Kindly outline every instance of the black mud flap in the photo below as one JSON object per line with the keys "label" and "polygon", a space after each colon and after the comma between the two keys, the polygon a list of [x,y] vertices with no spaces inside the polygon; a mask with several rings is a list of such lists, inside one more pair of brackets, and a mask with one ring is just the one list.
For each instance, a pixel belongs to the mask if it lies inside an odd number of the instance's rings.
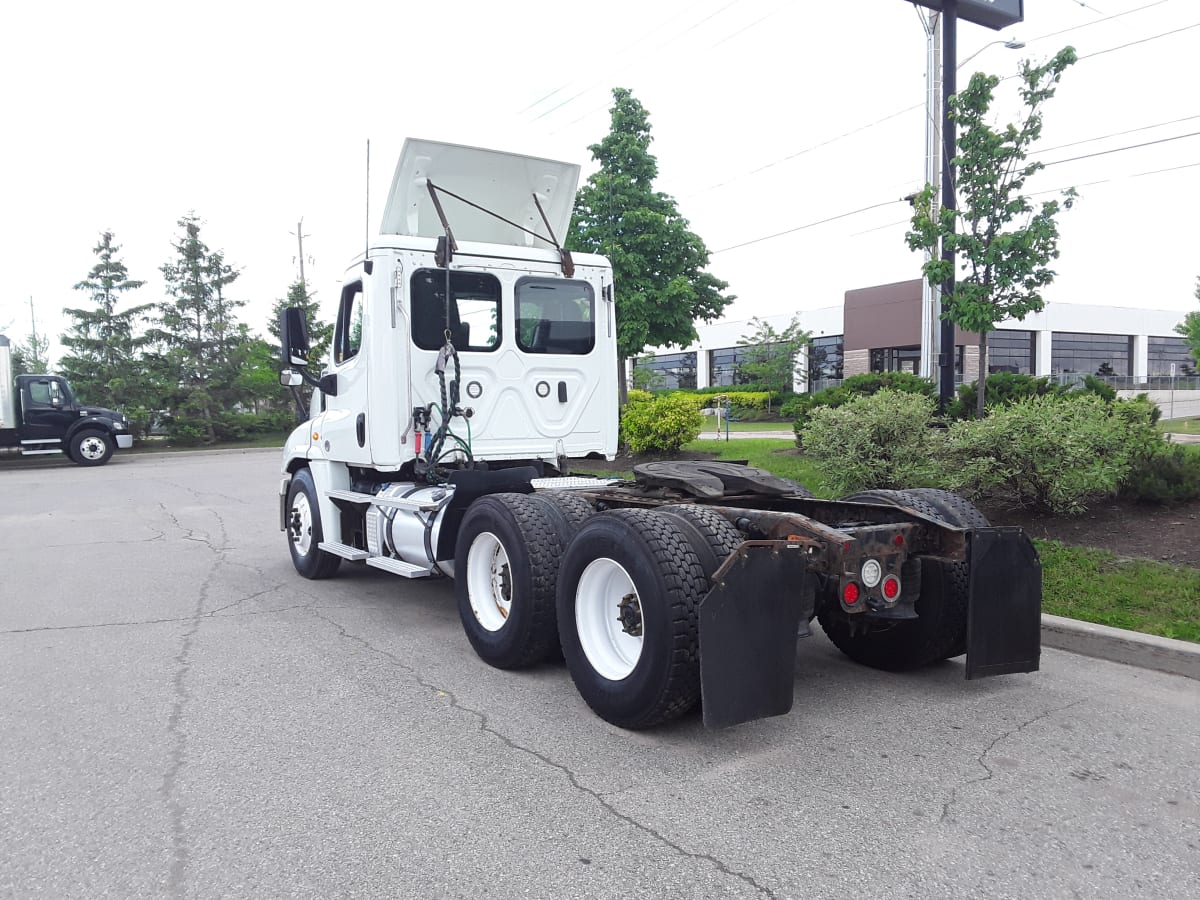
{"label": "black mud flap", "polygon": [[700,650],[703,720],[706,727],[719,728],[789,712],[793,704],[796,645],[801,617],[812,613],[804,610],[805,579],[810,577],[802,550],[759,545],[743,545],[738,559],[703,599],[700,609]]}
{"label": "black mud flap", "polygon": [[970,583],[966,677],[970,679],[1038,670],[1040,654],[1042,577],[1040,561],[1030,540],[1019,527],[992,527],[971,530],[969,540]]}

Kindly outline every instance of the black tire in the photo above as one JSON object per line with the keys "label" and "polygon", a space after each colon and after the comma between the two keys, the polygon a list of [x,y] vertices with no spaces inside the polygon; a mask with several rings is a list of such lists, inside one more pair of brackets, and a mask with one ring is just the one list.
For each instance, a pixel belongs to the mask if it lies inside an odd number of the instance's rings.
{"label": "black tire", "polygon": [[706,577],[710,579],[724,561],[744,539],[742,535],[727,519],[710,509],[694,504],[674,504],[656,508],[656,512],[674,519],[698,556]]}
{"label": "black tire", "polygon": [[[919,559],[918,595],[915,603],[916,619],[904,620],[878,630],[852,630],[846,616],[833,599],[822,604],[818,618],[829,639],[851,659],[868,666],[891,671],[912,670],[963,654],[966,650],[969,589],[969,568],[966,562],[952,563],[925,557]],[[921,488],[907,491],[881,490],[863,492],[844,498],[849,501],[868,502],[907,507],[951,525],[962,527],[987,527],[988,520],[968,501],[947,491]],[[914,579],[906,576],[903,580],[907,587]]]}
{"label": "black tire", "polygon": [[567,542],[561,514],[547,501],[528,494],[503,493],[484,496],[473,502],[466,512],[457,537],[455,555],[455,589],[460,616],[466,636],[480,658],[501,670],[531,666],[558,652],[555,594],[558,566]]}
{"label": "black tire", "polygon": [[113,454],[115,445],[111,436],[104,432],[93,430],[86,430],[78,433],[71,438],[68,447],[68,456],[77,464],[81,466],[96,466],[106,464]]}
{"label": "black tire", "polygon": [[[622,728],[636,729],[650,727],[682,715],[696,704],[700,696],[698,609],[709,583],[700,560],[679,526],[679,519],[640,509],[623,509],[595,514],[584,524],[568,548],[559,571],[558,600],[559,634],[568,669],[583,699],[603,719]],[[624,643],[626,655],[602,653]],[[617,627],[609,622],[621,623],[617,613],[630,615],[625,627]]]}
{"label": "black tire", "polygon": [[303,467],[293,474],[289,487],[287,499],[287,530],[289,549],[294,566],[299,574],[308,579],[323,579],[333,576],[340,566],[341,558],[320,549],[323,533],[316,488],[310,471]]}
{"label": "black tire", "polygon": [[531,496],[545,502],[553,507],[562,518],[566,537],[564,545],[570,540],[586,520],[596,512],[590,503],[577,493],[570,491],[546,491],[536,493]]}

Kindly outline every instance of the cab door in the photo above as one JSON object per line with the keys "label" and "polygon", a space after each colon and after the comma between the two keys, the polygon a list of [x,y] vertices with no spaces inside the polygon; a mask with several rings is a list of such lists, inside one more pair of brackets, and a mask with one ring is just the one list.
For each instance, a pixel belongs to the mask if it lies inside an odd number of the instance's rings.
{"label": "cab door", "polygon": [[70,397],[61,380],[50,376],[39,376],[23,380],[21,388],[21,398],[24,426],[20,432],[22,440],[62,440],[68,427],[77,415]]}
{"label": "cab door", "polygon": [[370,465],[371,459],[368,431],[370,424],[367,420],[369,345],[367,338],[371,323],[365,301],[363,276],[358,275],[343,285],[337,316],[328,375],[336,381],[336,393],[325,394],[325,414],[316,428],[316,442],[328,459],[354,464]]}

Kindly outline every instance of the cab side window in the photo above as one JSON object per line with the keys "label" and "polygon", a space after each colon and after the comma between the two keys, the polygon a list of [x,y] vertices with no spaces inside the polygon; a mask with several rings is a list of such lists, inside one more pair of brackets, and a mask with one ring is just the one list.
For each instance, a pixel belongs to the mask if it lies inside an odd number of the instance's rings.
{"label": "cab side window", "polygon": [[47,406],[51,405],[51,387],[50,382],[45,381],[31,382],[29,388],[31,404],[42,406]]}
{"label": "cab side window", "polygon": [[360,351],[363,340],[363,288],[361,280],[344,286],[338,313],[334,344],[334,361],[338,364],[344,363],[355,357]]}

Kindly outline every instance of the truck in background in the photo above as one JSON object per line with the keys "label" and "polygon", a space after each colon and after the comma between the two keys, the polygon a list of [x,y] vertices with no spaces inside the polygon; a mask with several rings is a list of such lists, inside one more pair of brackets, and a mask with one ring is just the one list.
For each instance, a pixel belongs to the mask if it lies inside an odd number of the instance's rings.
{"label": "truck in background", "polygon": [[64,454],[81,466],[103,465],[110,459],[115,449],[132,448],[133,438],[127,417],[118,411],[77,403],[66,379],[52,375],[21,375],[12,377],[12,346],[6,336],[0,334],[0,454],[28,456]]}
{"label": "truck in background", "polygon": [[1020,529],[994,527],[966,500],[938,490],[872,491],[833,501],[816,500],[803,486],[754,468],[719,462],[656,462],[635,466],[633,482],[570,476],[569,467],[579,457],[615,457],[618,439],[618,367],[612,267],[604,257],[569,253],[558,243],[568,226],[580,168],[567,163],[440,143],[408,140],[397,166],[380,231],[346,270],[330,355],[318,375],[307,371],[310,350],[300,309],[283,312],[283,384],[316,386],[311,418],[291,434],[283,447],[279,487],[280,521],[294,566],[307,579],[329,578],[348,560],[408,578],[453,578],[463,632],[480,659],[498,668],[519,668],[562,656],[581,697],[600,717],[623,728],[648,728],[702,705],[705,724],[720,727],[787,712],[794,702],[797,645],[817,619],[833,643],[856,662],[887,670],[913,669],[965,654],[967,678],[1036,670],[1040,653],[1041,572],[1035,549]]}

